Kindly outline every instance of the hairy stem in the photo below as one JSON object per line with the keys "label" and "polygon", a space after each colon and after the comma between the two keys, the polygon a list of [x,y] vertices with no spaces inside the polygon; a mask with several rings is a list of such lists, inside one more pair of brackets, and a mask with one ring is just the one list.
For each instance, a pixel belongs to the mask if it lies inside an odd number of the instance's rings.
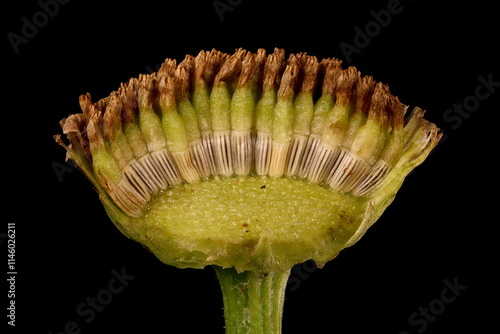
{"label": "hairy stem", "polygon": [[233,268],[224,269],[218,266],[214,266],[218,278],[221,286],[223,297],[224,311],[226,334],[281,334],[284,298],[286,286],[290,271],[260,273],[248,271],[239,273]]}

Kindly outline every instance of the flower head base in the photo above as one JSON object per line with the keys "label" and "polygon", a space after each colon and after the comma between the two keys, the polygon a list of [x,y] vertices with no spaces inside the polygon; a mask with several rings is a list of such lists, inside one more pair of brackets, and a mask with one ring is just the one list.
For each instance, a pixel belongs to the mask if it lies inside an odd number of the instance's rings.
{"label": "flower head base", "polygon": [[57,141],[66,148],[68,155],[95,186],[110,217],[125,235],[144,244],[164,262],[175,266],[199,268],[212,264],[244,270],[266,271],[286,269],[297,263],[313,258],[320,266],[338,254],[340,250],[355,243],[388,206],[408,173],[424,160],[440,139],[439,129],[423,118],[424,111],[416,107],[405,119],[407,107],[391,94],[387,86],[359,73],[353,66],[343,69],[338,59],[318,59],[306,54],[291,54],[286,60],[283,49],[268,55],[261,49],[254,53],[239,49],[232,55],[214,50],[187,57],[180,63],[167,59],[158,72],[132,79],[106,98],[93,103],[89,94],[80,97],[81,112],[61,121],[62,128],[69,141],[68,146],[56,135]]}

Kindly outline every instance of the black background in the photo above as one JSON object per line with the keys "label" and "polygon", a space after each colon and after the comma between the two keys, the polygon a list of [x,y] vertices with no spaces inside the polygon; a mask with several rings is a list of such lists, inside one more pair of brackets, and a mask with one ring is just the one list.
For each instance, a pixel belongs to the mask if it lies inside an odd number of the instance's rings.
{"label": "black background", "polygon": [[[124,81],[155,68],[166,58],[183,59],[184,55],[214,48],[230,53],[240,46],[249,50],[283,48],[288,52],[305,52],[318,57],[346,58],[339,46],[342,42],[355,45],[355,27],[362,29],[375,18],[369,13],[387,8],[388,1],[303,1],[232,1],[234,10],[224,12],[222,21],[211,1],[162,1],[72,1],[61,6],[16,53],[7,37],[10,32],[21,34],[23,16],[30,20],[42,9],[36,0],[4,4],[4,88],[1,126],[4,182],[3,221],[0,233],[5,233],[8,222],[17,224],[16,333],[61,333],[68,322],[75,321],[83,333],[223,333],[222,300],[213,269],[181,270],[163,265],[138,244],[123,237],[108,219],[92,187],[79,172],[71,168],[61,175],[65,152],[51,138],[60,131],[58,120],[79,111],[78,96],[89,91],[96,100],[107,95]],[[498,266],[496,235],[498,221],[497,128],[500,86],[458,123],[443,119],[447,109],[471,99],[480,83],[478,76],[500,82],[497,9],[478,1],[444,4],[428,1],[400,1],[402,9],[353,56],[350,64],[388,85],[403,103],[429,110],[425,117],[439,125],[448,138],[409,176],[392,205],[357,245],[343,251],[335,260],[301,278],[299,288],[287,290],[282,333],[409,333],[452,333],[469,328],[475,333],[484,333],[498,327],[494,316],[498,311],[498,285],[493,268]],[[108,286],[113,270],[122,271],[135,277],[89,324],[76,311],[78,305]],[[409,316],[441,296],[445,280],[456,281],[468,288],[425,328],[409,324]],[[1,293],[4,313],[7,306],[6,287]],[[2,238],[2,257],[6,263],[6,238]]]}

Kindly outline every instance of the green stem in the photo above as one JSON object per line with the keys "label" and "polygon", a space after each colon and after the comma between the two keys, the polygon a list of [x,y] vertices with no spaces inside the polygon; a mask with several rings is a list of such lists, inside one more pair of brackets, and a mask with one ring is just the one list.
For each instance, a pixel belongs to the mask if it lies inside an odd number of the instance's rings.
{"label": "green stem", "polygon": [[284,298],[286,286],[290,271],[278,272],[259,273],[247,271],[239,273],[233,268],[224,269],[215,265],[214,267],[221,286],[223,297],[224,311],[226,334],[281,334]]}

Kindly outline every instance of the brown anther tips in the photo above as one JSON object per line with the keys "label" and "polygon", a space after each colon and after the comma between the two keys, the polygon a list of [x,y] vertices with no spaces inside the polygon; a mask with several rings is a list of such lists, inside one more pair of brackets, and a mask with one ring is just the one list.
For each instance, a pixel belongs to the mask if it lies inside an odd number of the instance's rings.
{"label": "brown anther tips", "polygon": [[335,59],[323,59],[320,63],[320,71],[323,77],[322,94],[329,95],[333,95],[337,86],[338,78],[342,70],[341,63],[342,65],[342,61]]}
{"label": "brown anther tips", "polygon": [[293,96],[294,92],[296,88],[296,83],[297,83],[300,70],[300,64],[299,60],[297,56],[293,54],[291,54],[288,59],[286,63],[286,67],[282,75],[280,85],[278,92],[278,96]]}
{"label": "brown anther tips", "polygon": [[188,91],[192,89],[192,85],[191,80],[194,76],[195,64],[195,58],[190,55],[186,55],[185,59],[176,67],[174,74],[176,82],[175,86],[177,97],[181,100],[186,100],[188,93]]}
{"label": "brown anther tips", "polygon": [[159,97],[159,103],[160,107],[164,112],[172,110],[175,110],[175,82],[173,77],[169,76],[165,76],[160,78],[158,83]]}
{"label": "brown anther tips", "polygon": [[259,50],[258,48],[256,55],[255,54],[255,59],[257,64],[264,64],[265,61],[267,56],[266,55],[266,50],[262,48],[260,48]]}
{"label": "brown anther tips", "polygon": [[353,101],[355,97],[355,85],[358,81],[360,77],[359,71],[354,67],[351,66],[341,72],[338,78],[336,93],[337,102],[341,105],[345,105]]}
{"label": "brown anther tips", "polygon": [[258,49],[256,54],[254,54],[254,62],[255,62],[252,76],[252,80],[255,84],[259,84],[262,83],[263,74],[264,72],[264,68],[266,61],[267,57],[265,49]]}
{"label": "brown anther tips", "polygon": [[208,52],[206,51],[200,51],[197,56],[196,56],[194,61],[195,65],[195,72],[194,70],[195,79],[203,79],[205,73],[205,69],[208,63]]}
{"label": "brown anther tips", "polygon": [[96,119],[92,118],[93,119],[90,119],[87,125],[86,131],[89,142],[91,146],[98,147],[103,147],[104,145],[104,141],[101,134],[99,127],[97,123],[98,123]]}
{"label": "brown anther tips", "polygon": [[254,72],[255,67],[256,63],[256,58],[255,54],[248,52],[245,56],[241,63],[241,71],[238,78],[238,86],[243,86],[247,84],[251,77]]}
{"label": "brown anther tips", "polygon": [[91,98],[90,93],[85,93],[87,94],[80,95],[79,100],[79,104],[82,111],[86,118],[89,118],[90,116],[90,107],[92,103],[92,99]]}
{"label": "brown anther tips", "polygon": [[373,119],[379,118],[381,114],[385,114],[387,101],[388,99],[387,89],[384,85],[380,83],[376,83],[372,94],[368,111],[368,117]]}
{"label": "brown anther tips", "polygon": [[224,82],[230,80],[234,77],[238,76],[241,70],[242,64],[242,59],[246,51],[239,49],[235,53],[230,56],[226,60],[222,65],[215,77],[214,85],[221,84],[219,83]]}
{"label": "brown anther tips", "polygon": [[355,112],[365,112],[369,110],[371,98],[375,87],[375,82],[371,76],[363,76],[358,82],[356,89],[356,99]]}
{"label": "brown anther tips", "polygon": [[137,92],[137,99],[139,108],[147,108],[152,109],[156,97],[155,82],[155,76],[151,75],[140,75],[139,78],[139,86]]}
{"label": "brown anther tips", "polygon": [[94,105],[98,110],[103,111],[105,110],[109,102],[110,98],[110,96],[108,96],[101,99],[94,103]]}
{"label": "brown anther tips", "polygon": [[104,136],[109,140],[114,140],[117,132],[121,127],[121,121],[122,103],[118,95],[111,96],[111,98],[106,108],[103,118],[103,126]]}
{"label": "brown anther tips", "polygon": [[264,73],[263,84],[264,88],[268,87],[273,88],[277,88],[280,83],[280,76],[281,72],[285,65],[284,54],[284,50],[280,49],[275,49],[275,52],[267,57],[264,67]]}
{"label": "brown anther tips", "polygon": [[60,123],[61,126],[63,131],[63,134],[76,133],[82,134],[85,130],[86,122],[86,118],[84,114],[80,113],[79,114],[75,114],[71,115],[67,118],[64,118]]}
{"label": "brown anther tips", "polygon": [[163,63],[158,72],[157,71],[158,76],[171,75],[173,75],[175,72],[177,65],[176,60],[170,59],[166,59]]}
{"label": "brown anther tips", "polygon": [[387,104],[386,109],[387,107],[387,113],[390,121],[390,125],[391,125],[393,129],[401,130],[404,125],[404,116],[407,109],[407,106],[400,102],[400,100],[395,96],[389,95]]}
{"label": "brown anther tips", "polygon": [[[196,64],[195,76],[203,79],[207,84],[211,85],[217,73],[224,62],[228,55],[217,50],[213,49],[213,50],[205,52],[200,59],[200,62]],[[198,57],[195,59],[198,60]],[[201,73],[198,71],[202,71]]]}
{"label": "brown anther tips", "polygon": [[123,108],[122,109],[122,121],[126,123],[130,123],[134,122],[136,113],[137,114],[138,111],[137,94],[139,83],[138,79],[132,78],[126,88],[120,92],[120,96]]}
{"label": "brown anther tips", "polygon": [[310,93],[314,90],[318,83],[318,79],[319,63],[316,57],[303,54],[300,59],[302,70],[303,82],[302,80],[301,92]]}

